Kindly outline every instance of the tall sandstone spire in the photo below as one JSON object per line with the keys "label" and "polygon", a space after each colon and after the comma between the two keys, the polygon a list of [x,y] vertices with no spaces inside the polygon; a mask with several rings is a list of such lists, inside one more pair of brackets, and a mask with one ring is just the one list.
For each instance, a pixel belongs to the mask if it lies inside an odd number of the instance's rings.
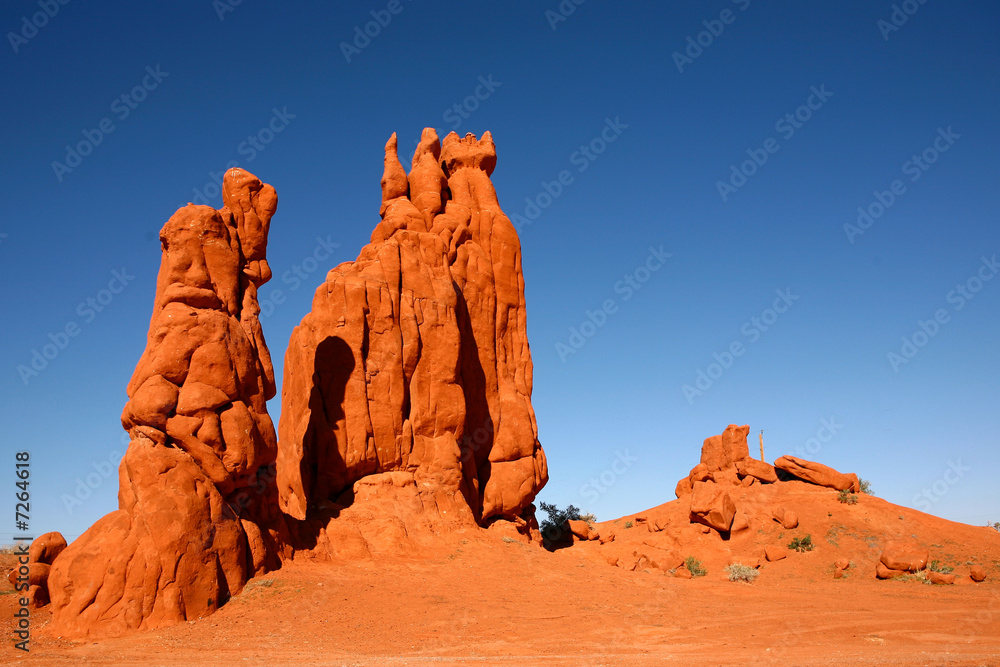
{"label": "tall sandstone spire", "polygon": [[289,516],[304,520],[311,509],[332,503],[347,507],[361,500],[359,493],[384,500],[387,494],[399,497],[401,521],[450,522],[484,525],[501,516],[524,528],[534,522],[532,500],[548,479],[531,401],[532,363],[527,339],[520,243],[514,227],[500,208],[490,177],[496,163],[496,149],[488,131],[482,138],[449,134],[442,145],[433,129],[424,129],[408,175],[398,159],[396,135],[386,144],[380,222],[357,259],[334,268],[315,294],[312,310],[293,331],[285,361],[277,471],[280,508]]}
{"label": "tall sandstone spire", "polygon": [[122,424],[132,438],[119,469],[119,508],[98,521],[54,559],[47,583],[52,605],[54,631],[67,636],[119,634],[129,630],[160,627],[209,614],[240,590],[252,575],[279,566],[275,535],[265,528],[278,517],[273,490],[276,435],[265,402],[276,394],[273,370],[258,318],[257,288],[271,277],[265,256],[269,223],[278,203],[274,189],[243,170],[233,168],[224,176],[222,210],[190,204],[176,212],[161,230],[162,259],[146,348],[128,385]]}

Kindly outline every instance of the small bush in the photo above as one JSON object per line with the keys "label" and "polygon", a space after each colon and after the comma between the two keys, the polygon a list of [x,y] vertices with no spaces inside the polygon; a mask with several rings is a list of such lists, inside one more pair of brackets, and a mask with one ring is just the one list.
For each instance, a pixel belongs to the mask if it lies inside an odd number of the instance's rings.
{"label": "small bush", "polygon": [[991,523],[987,523],[987,527],[991,528],[1000,532],[1000,522],[995,522]]}
{"label": "small bush", "polygon": [[633,521],[629,520],[631,521],[627,521],[624,525],[625,528],[628,529],[633,527]]}
{"label": "small bush", "polygon": [[860,492],[869,495],[873,495],[873,492],[871,484],[869,480],[859,479],[860,487]]}
{"label": "small bush", "polygon": [[685,566],[692,575],[693,577],[706,576],[707,571],[699,560],[692,556],[690,556],[685,559]]}
{"label": "small bush", "polygon": [[943,574],[948,574],[952,573],[954,569],[953,566],[945,565],[941,564],[937,559],[931,561],[929,568],[931,571],[936,572]]}
{"label": "small bush", "polygon": [[840,503],[844,504],[853,505],[858,503],[858,499],[857,495],[847,490],[840,490],[838,493],[837,499]]}
{"label": "small bush", "polygon": [[597,520],[596,516],[592,513],[588,513],[579,515],[579,519],[587,522],[589,526],[593,527]]}
{"label": "small bush", "polygon": [[759,576],[759,572],[752,567],[738,563],[729,565],[725,568],[729,581],[736,582],[753,583],[755,579]]}
{"label": "small bush", "polygon": [[799,552],[805,552],[814,550],[814,545],[811,539],[811,535],[807,535],[804,537],[795,537],[788,545],[789,549]]}
{"label": "small bush", "polygon": [[543,502],[539,502],[539,508],[547,513],[548,518],[542,521],[539,527],[543,536],[551,542],[559,542],[564,536],[563,526],[567,520],[577,520],[581,519],[581,514],[579,509],[571,504],[565,510],[561,510],[555,505]]}

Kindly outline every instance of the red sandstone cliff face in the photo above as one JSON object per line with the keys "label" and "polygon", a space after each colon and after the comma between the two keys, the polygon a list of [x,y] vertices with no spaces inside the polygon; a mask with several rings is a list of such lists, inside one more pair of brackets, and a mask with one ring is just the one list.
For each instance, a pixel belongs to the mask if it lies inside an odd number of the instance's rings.
{"label": "red sandstone cliff face", "polygon": [[264,526],[275,518],[273,486],[276,435],[265,405],[275,392],[273,371],[258,319],[257,288],[271,277],[265,256],[269,222],[277,207],[276,191],[245,171],[234,169],[225,174],[222,210],[190,204],[176,212],[160,231],[163,254],[147,345],[130,383],[121,422],[132,438],[119,470],[119,509],[98,521],[54,559],[47,583],[53,607],[53,630],[66,635],[107,634],[158,627],[208,614],[242,588],[254,573],[278,566],[275,538]]}
{"label": "red sandstone cliff face", "polygon": [[357,260],[335,267],[315,293],[312,310],[293,331],[285,361],[277,472],[280,508],[296,520],[321,507],[332,517],[367,498],[382,503],[391,495],[403,534],[411,523],[484,525],[497,516],[509,519],[526,531],[533,522],[532,500],[548,479],[531,401],[532,365],[526,333],[524,289],[519,240],[513,226],[501,210],[489,177],[496,163],[495,147],[488,132],[483,137],[448,135],[442,147],[433,129],[426,129],[407,175],[399,161],[395,134],[386,145],[381,220]]}

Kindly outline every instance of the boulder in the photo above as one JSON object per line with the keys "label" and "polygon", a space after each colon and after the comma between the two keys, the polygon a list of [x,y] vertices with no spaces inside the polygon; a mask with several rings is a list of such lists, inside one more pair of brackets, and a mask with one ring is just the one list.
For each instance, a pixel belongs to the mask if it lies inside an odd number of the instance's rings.
{"label": "boulder", "polygon": [[770,544],[765,546],[764,550],[765,554],[765,559],[769,562],[775,562],[787,558],[789,554],[789,550],[783,546]]}
{"label": "boulder", "polygon": [[880,560],[876,565],[876,575],[878,579],[883,580],[890,579],[908,574],[907,570],[901,570],[889,568],[883,563]]}
{"label": "boulder", "polygon": [[568,520],[564,525],[564,529],[577,538],[582,541],[586,541],[590,539],[590,528],[588,522],[581,520]]}
{"label": "boulder", "polygon": [[739,474],[745,478],[750,477],[765,483],[773,483],[779,481],[774,466],[762,461],[748,457],[736,462],[736,468]]}
{"label": "boulder", "polygon": [[955,583],[956,577],[954,574],[946,573],[942,573],[934,571],[930,571],[926,574],[928,579],[931,583],[939,585],[951,585]]}
{"label": "boulder", "polygon": [[685,560],[678,554],[671,550],[644,544],[633,552],[634,557],[643,558],[649,563],[651,567],[667,572],[682,566]]}
{"label": "boulder", "polygon": [[729,467],[711,473],[712,480],[721,485],[726,486],[741,486],[741,481],[735,467]]}
{"label": "boulder", "polygon": [[677,499],[691,493],[693,486],[689,478],[684,478],[679,481],[675,487],[675,495]]}
{"label": "boulder", "polygon": [[696,482],[703,481],[707,481],[712,479],[711,472],[712,472],[705,463],[698,463],[690,472],[688,478],[692,485]]}
{"label": "boulder", "polygon": [[58,532],[49,532],[40,536],[33,541],[29,548],[29,562],[38,563],[52,564],[57,556],[66,548],[67,543],[64,537]]}
{"label": "boulder", "polygon": [[731,533],[737,533],[750,529],[750,524],[747,515],[742,510],[737,510],[731,528]]}
{"label": "boulder", "polygon": [[973,565],[970,571],[970,578],[975,582],[983,582],[986,578],[987,574],[985,568],[977,564]]}
{"label": "boulder", "polygon": [[736,462],[745,459],[749,456],[747,441],[750,426],[738,426],[731,423],[721,435],[712,436],[704,441],[702,449],[701,462],[711,472],[735,466]]}
{"label": "boulder", "polygon": [[842,579],[845,573],[845,570],[838,568],[834,570],[833,577],[835,579]]}
{"label": "boulder", "polygon": [[842,570],[847,570],[850,566],[850,561],[845,558],[840,558],[834,564],[834,568]]}
{"label": "boulder", "polygon": [[799,521],[797,514],[792,510],[788,510],[782,507],[773,508],[772,514],[773,518],[781,524],[787,531],[798,527]]}
{"label": "boulder", "polygon": [[915,542],[908,540],[897,540],[886,543],[880,556],[880,561],[887,569],[914,573],[922,570],[926,567],[929,556],[928,550]]}
{"label": "boulder", "polygon": [[692,579],[693,577],[692,573],[685,567],[678,567],[674,572],[674,576],[678,578],[687,579]]}
{"label": "boulder", "polygon": [[828,466],[792,456],[787,455],[775,460],[774,467],[804,481],[821,486],[838,490],[849,490],[856,493],[860,491],[860,483],[856,474],[843,474]]}
{"label": "boulder", "polygon": [[720,532],[729,532],[732,526],[736,511],[736,507],[728,492],[720,485],[710,482],[696,482],[691,495],[690,520],[696,522]]}

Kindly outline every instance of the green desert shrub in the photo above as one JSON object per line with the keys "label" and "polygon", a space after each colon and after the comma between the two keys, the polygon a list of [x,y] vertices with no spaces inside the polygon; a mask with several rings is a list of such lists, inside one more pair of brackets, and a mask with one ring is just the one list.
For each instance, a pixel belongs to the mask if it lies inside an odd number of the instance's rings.
{"label": "green desert shrub", "polygon": [[543,502],[539,502],[539,508],[548,514],[548,518],[542,521],[539,527],[543,536],[551,542],[558,542],[565,537],[564,533],[563,526],[567,520],[577,520],[581,519],[581,514],[579,509],[571,504],[564,510],[560,510],[556,505]]}
{"label": "green desert shrub", "polygon": [[699,560],[692,556],[690,556],[685,559],[685,566],[692,575],[693,577],[706,576],[707,571]]}
{"label": "green desert shrub", "polygon": [[811,535],[807,535],[804,537],[795,537],[788,545],[789,549],[799,552],[805,552],[814,550],[814,545],[811,539]]}
{"label": "green desert shrub", "polygon": [[870,481],[862,479],[860,479],[860,492],[869,495],[873,495],[872,487]]}
{"label": "green desert shrub", "polygon": [[943,574],[948,574],[952,573],[954,569],[953,566],[946,565],[942,564],[937,559],[931,561],[929,568],[931,571],[936,572]]}
{"label": "green desert shrub", "polygon": [[858,499],[857,495],[847,490],[840,490],[838,493],[837,499],[840,503],[844,504],[853,505],[858,503]]}

